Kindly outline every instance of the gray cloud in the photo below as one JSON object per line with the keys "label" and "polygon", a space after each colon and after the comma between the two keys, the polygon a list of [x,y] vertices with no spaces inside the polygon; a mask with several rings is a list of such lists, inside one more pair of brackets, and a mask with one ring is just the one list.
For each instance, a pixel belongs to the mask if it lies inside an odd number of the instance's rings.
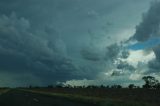
{"label": "gray cloud", "polygon": [[148,73],[152,73],[156,72],[156,73],[160,71],[159,69],[160,65],[160,62],[156,60],[152,60],[154,61],[150,61],[149,64],[148,64],[150,69]]}
{"label": "gray cloud", "polygon": [[[68,79],[72,77],[71,73],[76,70],[76,69],[70,60],[65,57],[65,47],[62,40],[58,37],[55,36],[58,36],[53,34],[56,34],[48,31],[48,30],[41,33],[46,34],[43,36],[52,36],[52,40],[48,37],[45,40],[45,37],[37,35],[29,31],[30,29],[30,22],[26,19],[22,17],[23,18],[18,18],[14,12],[10,16],[2,15],[1,14],[0,21],[0,59],[1,57],[0,66],[2,70],[11,72],[11,71],[15,72],[22,73],[27,70],[34,74],[35,76],[37,75],[43,79],[50,77],[52,80],[62,77],[62,79]],[[52,34],[53,35],[48,35],[48,34]]]}
{"label": "gray cloud", "polygon": [[160,69],[160,45],[157,46],[153,48],[154,54],[155,52],[156,59],[153,60],[149,62],[148,66],[149,66],[151,72],[157,72],[155,73],[160,72],[159,67]]}
{"label": "gray cloud", "polygon": [[136,69],[131,65],[130,65],[126,62],[120,61],[117,66],[117,69],[120,69],[126,71],[134,71]]}
{"label": "gray cloud", "polygon": [[[151,3],[151,6],[147,13],[146,12],[143,16],[143,19],[141,23],[136,27],[136,32],[133,38],[134,38],[139,41],[141,42],[146,41],[151,38],[153,38],[160,37],[160,13],[159,15],[160,7],[160,1],[155,1]],[[148,63],[148,67],[150,68],[148,72],[148,73],[152,73],[159,72],[160,64],[160,46],[158,45],[157,47],[157,45],[151,49],[153,50],[153,51],[156,57],[157,58],[153,60]]]}
{"label": "gray cloud", "polygon": [[129,52],[125,47],[124,48],[122,44],[119,44],[116,43],[112,44],[106,47],[106,49],[105,60],[109,60],[108,59],[113,61],[114,60],[118,58],[118,57],[121,58],[125,59],[128,58],[129,54]]}
{"label": "gray cloud", "polygon": [[106,53],[105,60],[109,60],[108,59],[113,61],[113,60],[117,58],[120,51],[120,48],[118,44],[113,44],[109,46],[106,48]]}
{"label": "gray cloud", "polygon": [[[19,76],[24,76],[32,79],[36,79],[37,83],[42,83],[46,84],[53,83],[59,80],[81,79],[85,78],[92,79],[109,71],[113,68],[117,68],[117,64],[113,64],[117,58],[128,58],[128,51],[119,45],[120,41],[129,36],[128,34],[122,36],[129,27],[129,30],[133,28],[133,23],[138,22],[137,16],[143,11],[147,8],[147,3],[151,0],[146,0],[147,2],[143,2],[138,0],[111,0],[113,1],[107,0],[84,0],[37,0],[13,0],[15,1],[7,0],[1,0],[0,3],[0,60],[0,74],[6,74],[3,76],[9,76],[7,81],[13,80],[16,84],[25,82],[25,78],[22,82],[17,80],[23,79]],[[129,19],[128,15],[133,15]],[[28,84],[33,81],[27,81]],[[8,78],[3,78],[6,80]],[[122,35],[118,34],[122,33]]]}
{"label": "gray cloud", "polygon": [[154,46],[153,50],[156,56],[156,58],[160,63],[160,45],[159,45],[155,47]]}
{"label": "gray cloud", "polygon": [[138,40],[139,41],[145,41],[149,39],[150,38],[159,36],[159,32],[160,18],[159,12],[160,8],[160,2],[158,1],[154,1],[156,2],[152,2],[151,6],[148,12],[144,14],[143,15],[143,19],[141,23],[136,27],[136,32],[134,36],[134,38]]}
{"label": "gray cloud", "polygon": [[121,54],[121,56],[120,57],[124,59],[128,58],[129,54],[130,55],[128,50],[127,50],[123,48]]}
{"label": "gray cloud", "polygon": [[94,52],[96,51],[89,48],[85,48],[83,49],[82,49],[80,53],[81,53],[82,57],[87,60],[94,61],[99,61],[101,58],[101,54]]}

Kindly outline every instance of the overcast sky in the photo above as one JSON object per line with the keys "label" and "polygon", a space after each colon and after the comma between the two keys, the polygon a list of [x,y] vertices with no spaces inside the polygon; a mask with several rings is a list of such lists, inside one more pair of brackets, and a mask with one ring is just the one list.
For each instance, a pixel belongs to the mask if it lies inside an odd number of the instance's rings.
{"label": "overcast sky", "polygon": [[160,17],[159,13],[160,9],[160,3],[156,0],[158,2],[152,2],[155,0],[0,0],[0,86],[19,86],[38,85],[38,86],[51,84],[55,84],[58,82],[63,82],[66,84],[78,85],[99,84],[103,84],[107,85],[114,84],[119,84],[126,85],[130,83],[142,84],[141,78],[145,75],[151,75],[159,78],[160,64],[160,27]]}

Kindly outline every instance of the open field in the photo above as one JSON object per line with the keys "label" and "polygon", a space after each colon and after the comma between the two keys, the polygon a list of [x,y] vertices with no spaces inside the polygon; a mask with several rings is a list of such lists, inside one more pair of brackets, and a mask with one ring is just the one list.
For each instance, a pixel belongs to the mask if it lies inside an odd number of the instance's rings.
{"label": "open field", "polygon": [[0,88],[0,95],[9,91],[11,89],[5,88]]}
{"label": "open field", "polygon": [[38,93],[46,95],[62,97],[70,100],[75,101],[81,102],[94,104],[98,106],[160,106],[160,90],[150,89],[109,89],[97,88],[93,89],[81,88],[44,88],[37,88],[33,89],[29,89],[27,90],[33,93]]}
{"label": "open field", "polygon": [[81,103],[76,101],[67,100],[67,99],[55,96],[42,95],[42,94],[28,92],[20,90],[14,89],[9,91],[5,93],[4,92],[1,96],[0,94],[0,106],[93,106],[95,105],[85,103]]}
{"label": "open field", "polygon": [[150,89],[131,89],[123,88],[119,89],[107,88],[34,88],[30,89],[28,88],[25,88],[21,89],[0,89],[0,94],[1,92],[0,99],[0,106],[160,106],[160,90]]}

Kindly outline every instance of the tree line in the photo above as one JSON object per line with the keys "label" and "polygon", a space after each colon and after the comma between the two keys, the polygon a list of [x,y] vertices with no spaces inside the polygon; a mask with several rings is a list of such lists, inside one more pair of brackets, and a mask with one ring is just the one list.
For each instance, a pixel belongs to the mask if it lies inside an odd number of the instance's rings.
{"label": "tree line", "polygon": [[[106,88],[110,89],[108,88],[113,89],[119,89],[123,88],[125,87],[123,87],[120,85],[110,85],[112,86],[106,85],[108,86],[102,85],[99,86],[95,85],[81,86],[73,86],[68,84],[68,85],[59,84],[55,86],[51,85],[49,85],[45,87],[31,86],[30,84],[29,88],[78,88],[82,89],[87,88],[91,89],[94,88],[104,88],[108,89]],[[151,76],[145,76],[141,78],[143,79],[142,80],[145,82],[144,85],[140,86],[142,87],[138,86],[137,86],[133,84],[129,84],[127,88],[126,86],[126,88],[133,89],[139,88],[150,89],[160,89],[160,83],[155,77]]]}

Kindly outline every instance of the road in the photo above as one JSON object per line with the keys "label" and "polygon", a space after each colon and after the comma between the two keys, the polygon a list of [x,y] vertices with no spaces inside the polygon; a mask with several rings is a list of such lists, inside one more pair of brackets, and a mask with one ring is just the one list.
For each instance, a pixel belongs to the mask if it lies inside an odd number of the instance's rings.
{"label": "road", "polygon": [[4,94],[0,95],[0,106],[94,106],[89,104],[80,103],[73,101],[75,102],[68,100],[67,100],[63,98],[50,96],[44,95],[33,93],[23,91],[19,90],[12,90]]}

